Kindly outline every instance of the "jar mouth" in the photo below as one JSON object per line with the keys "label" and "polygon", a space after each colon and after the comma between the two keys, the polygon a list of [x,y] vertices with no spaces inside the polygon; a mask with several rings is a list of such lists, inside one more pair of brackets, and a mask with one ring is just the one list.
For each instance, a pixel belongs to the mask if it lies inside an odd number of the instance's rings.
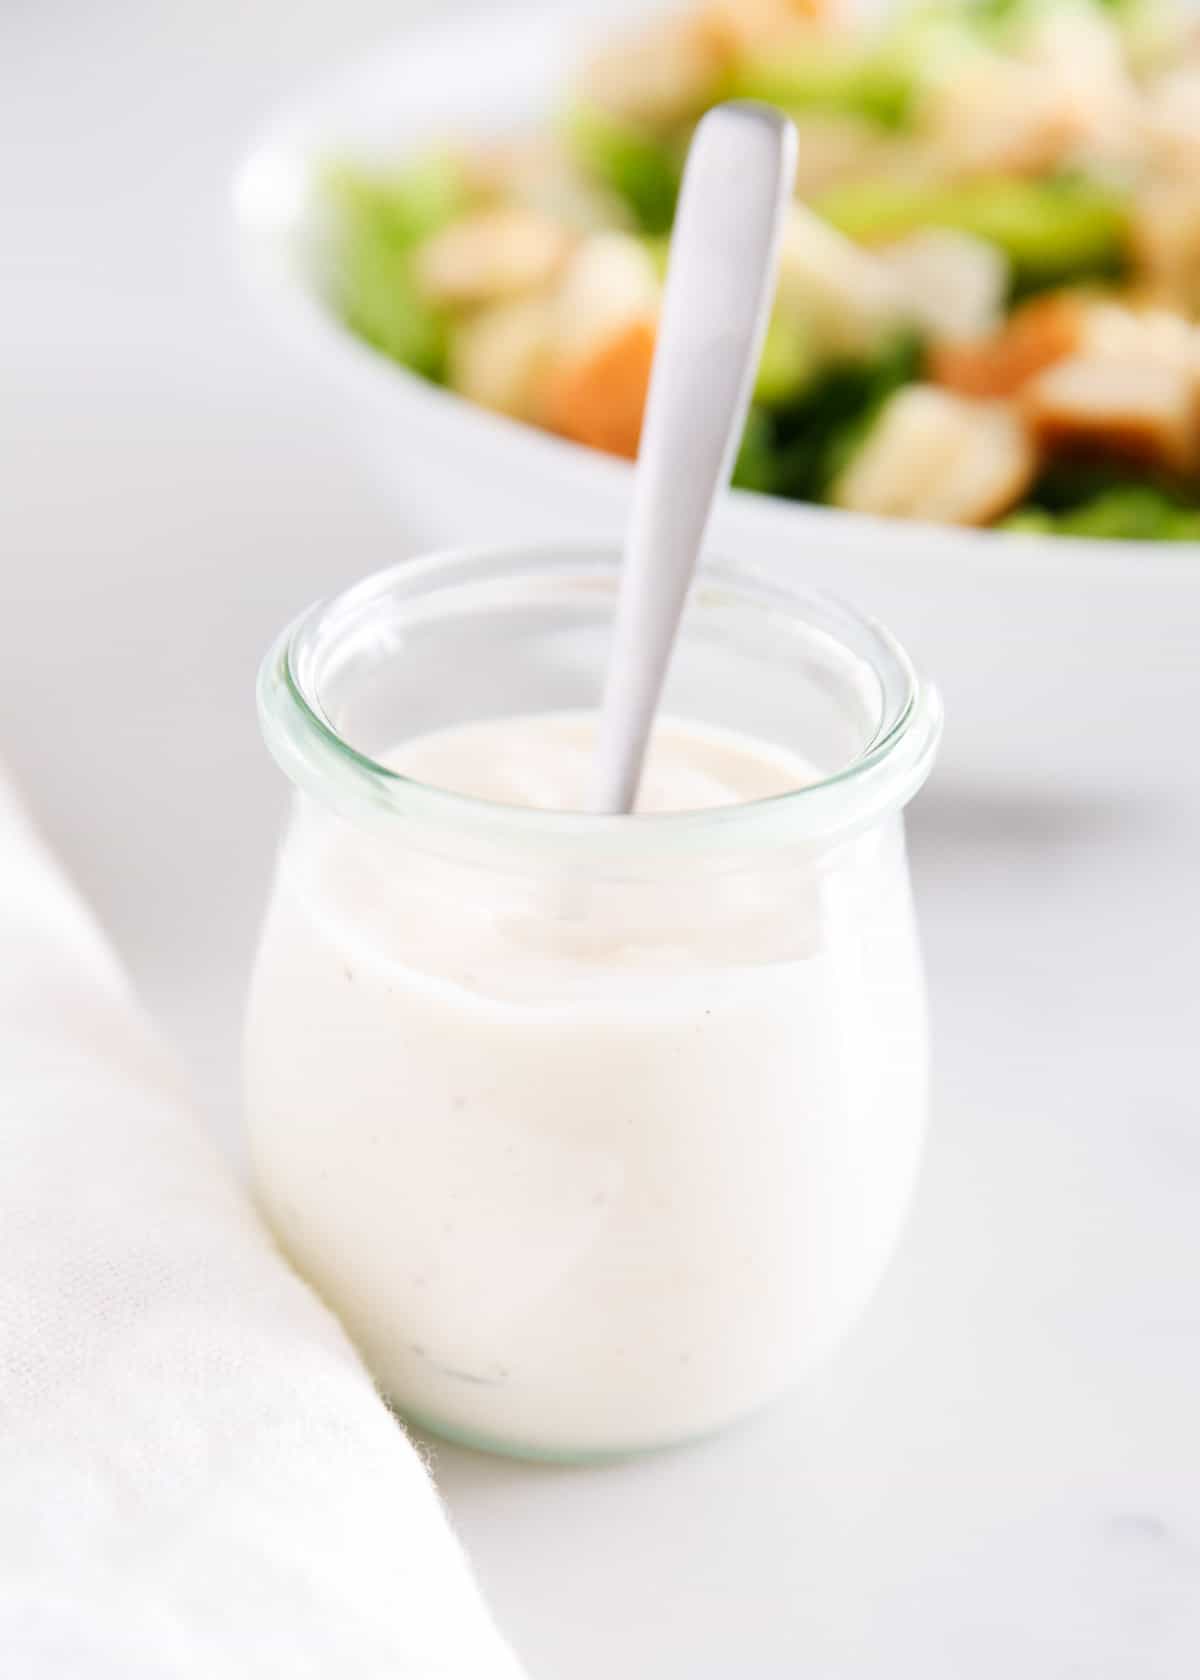
{"label": "jar mouth", "polygon": [[376,656],[403,658],[404,630],[435,620],[448,600],[470,598],[477,607],[502,610],[522,584],[543,581],[615,603],[620,554],[614,544],[548,544],[459,548],[398,562],[305,611],[278,637],[261,665],[258,686],[259,717],[268,748],[294,785],[354,822],[379,828],[403,821],[504,846],[606,856],[693,853],[785,844],[854,832],[906,803],[927,777],[941,735],[942,713],[938,691],[919,676],[905,650],[884,627],[826,593],[800,590],[779,566],[704,558],[690,600],[734,612],[761,613],[862,663],[878,684],[878,717],[857,751],[810,782],[743,804],[627,816],[504,805],[416,780],[351,741],[331,714],[323,692],[350,652],[371,643]]}

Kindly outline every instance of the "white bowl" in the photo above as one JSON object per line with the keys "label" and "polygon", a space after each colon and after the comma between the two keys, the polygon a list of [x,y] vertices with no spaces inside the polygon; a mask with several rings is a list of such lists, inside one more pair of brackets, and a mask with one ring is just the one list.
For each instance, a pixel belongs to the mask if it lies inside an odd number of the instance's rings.
{"label": "white bowl", "polygon": [[[1188,734],[1200,707],[1200,544],[1109,543],[980,532],[867,518],[744,492],[732,492],[716,514],[712,547],[793,568],[886,622],[940,685],[948,708],[942,775],[996,790],[1089,797],[1162,792],[1195,784]],[[268,319],[322,366],[379,475],[432,540],[607,537],[621,528],[632,484],[629,465],[487,413],[407,372],[355,338],[328,307],[319,286],[312,182],[316,165],[333,154],[396,157],[453,134],[499,132],[544,118],[560,97],[586,34],[642,7],[585,0],[571,7],[501,8],[446,18],[373,54],[290,107],[266,128],[238,173],[234,200],[248,268]]]}

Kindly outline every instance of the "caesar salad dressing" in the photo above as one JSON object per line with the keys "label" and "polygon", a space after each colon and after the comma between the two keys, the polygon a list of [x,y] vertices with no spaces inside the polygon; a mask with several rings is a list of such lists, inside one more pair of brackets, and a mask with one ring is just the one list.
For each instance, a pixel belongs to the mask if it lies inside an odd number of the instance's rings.
{"label": "caesar salad dressing", "polygon": [[[720,1426],[773,1395],[844,1333],[870,1293],[894,1243],[915,1171],[926,1112],[923,990],[898,816],[828,851],[752,857],[725,873],[592,882],[581,906],[545,880],[439,854],[419,832],[369,833],[302,799],[282,854],[252,991],[247,1050],[252,1155],[261,1203],[283,1247],[352,1331],[384,1392],[413,1417],[481,1443],[549,1454],[605,1453],[685,1438]],[[583,806],[595,729],[591,717],[540,714],[468,724],[406,743],[389,761],[405,775],[479,799],[558,810]],[[664,719],[650,749],[641,810],[700,809],[767,798],[800,786],[816,772],[783,751],[733,733]]]}

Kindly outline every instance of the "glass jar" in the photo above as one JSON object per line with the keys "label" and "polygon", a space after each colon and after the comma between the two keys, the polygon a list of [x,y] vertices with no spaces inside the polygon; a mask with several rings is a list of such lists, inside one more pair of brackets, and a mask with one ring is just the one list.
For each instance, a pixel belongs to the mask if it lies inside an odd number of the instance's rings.
{"label": "glass jar", "polygon": [[615,598],[618,555],[592,548],[460,552],[401,564],[304,615],[280,640],[262,669],[259,704],[268,745],[297,788],[257,959],[246,1034],[250,1150],[260,1203],[283,1248],[355,1336],[381,1388],[402,1414],[451,1439],[528,1456],[589,1459],[712,1432],[775,1395],[844,1336],[881,1276],[910,1198],[925,1128],[928,1034],[900,811],[928,773],[941,728],[938,700],[885,630],[769,571],[709,563],[692,593],[663,710],[791,753],[813,767],[811,784],[753,804],[636,818],[550,812],[488,803],[406,779],[382,761],[414,735],[479,719],[597,707]]}

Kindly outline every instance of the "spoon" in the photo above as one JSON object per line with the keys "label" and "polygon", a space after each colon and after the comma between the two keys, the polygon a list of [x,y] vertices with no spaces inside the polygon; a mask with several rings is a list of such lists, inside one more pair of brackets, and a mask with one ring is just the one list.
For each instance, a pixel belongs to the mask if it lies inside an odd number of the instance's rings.
{"label": "spoon", "polygon": [[667,277],[641,437],[594,768],[594,810],[628,814],[636,801],[646,749],[688,590],[718,492],[727,483],[744,422],[772,297],[779,242],[795,174],[797,136],[791,121],[770,107],[736,100],[713,108],[698,125],[688,154],[671,245]]}

